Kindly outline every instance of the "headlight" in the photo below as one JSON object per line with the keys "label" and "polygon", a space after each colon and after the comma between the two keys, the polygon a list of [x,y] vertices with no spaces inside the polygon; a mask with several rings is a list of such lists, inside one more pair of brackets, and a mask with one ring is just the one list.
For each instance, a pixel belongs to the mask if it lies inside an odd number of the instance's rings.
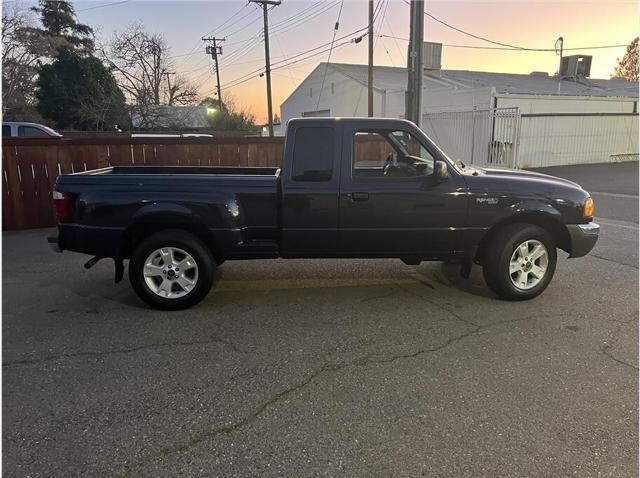
{"label": "headlight", "polygon": [[595,208],[593,199],[590,197],[585,200],[585,201],[583,205],[583,217],[592,217],[594,216]]}

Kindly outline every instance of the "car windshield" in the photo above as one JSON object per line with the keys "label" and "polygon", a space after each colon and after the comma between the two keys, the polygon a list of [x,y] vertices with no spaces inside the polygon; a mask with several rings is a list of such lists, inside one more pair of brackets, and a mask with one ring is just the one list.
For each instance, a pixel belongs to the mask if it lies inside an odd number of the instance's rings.
{"label": "car windshield", "polygon": [[60,134],[51,128],[44,125],[40,125],[40,128],[44,130],[52,136],[59,136]]}

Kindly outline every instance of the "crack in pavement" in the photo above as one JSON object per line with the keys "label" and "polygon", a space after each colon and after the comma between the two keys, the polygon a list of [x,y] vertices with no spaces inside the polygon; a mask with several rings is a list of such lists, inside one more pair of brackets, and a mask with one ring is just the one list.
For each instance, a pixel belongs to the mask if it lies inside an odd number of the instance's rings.
{"label": "crack in pavement", "polygon": [[[463,318],[456,312],[441,304],[418,293],[415,293],[409,290],[400,288],[401,287],[397,286],[399,290],[405,293],[418,298],[426,302],[447,313],[455,319],[468,325],[475,327],[480,328],[484,327],[472,321]],[[418,280],[416,281],[422,284],[422,281]]]}
{"label": "crack in pavement", "polygon": [[606,344],[601,348],[601,352],[606,356],[616,362],[620,364],[635,370],[638,371],[639,369],[638,367],[623,360],[619,359],[611,354],[609,351],[612,347],[612,345],[610,344]]}
{"label": "crack in pavement", "polygon": [[244,350],[235,345],[232,341],[220,337],[216,334],[211,334],[207,340],[184,341],[180,340],[178,341],[154,343],[128,348],[115,349],[104,351],[90,351],[69,353],[65,353],[30,359],[22,359],[11,361],[3,362],[3,368],[19,365],[31,365],[61,359],[81,357],[96,357],[120,354],[134,353],[140,351],[151,349],[164,347],[181,346],[206,345],[217,343],[224,345],[241,354],[254,354],[255,352]]}
{"label": "crack in pavement", "polygon": [[639,268],[638,266],[621,262],[617,261],[613,259],[607,258],[591,252],[590,256],[592,256],[598,258],[598,259],[610,262],[620,265],[632,268],[636,270],[640,269]]}
{"label": "crack in pavement", "polygon": [[364,303],[375,300],[389,297],[395,294],[397,292],[395,291],[391,291],[391,292],[381,295],[374,296],[362,299],[358,302],[363,303]]}
{"label": "crack in pavement", "polygon": [[605,342],[600,349],[603,355],[616,362],[622,365],[630,368],[637,371],[640,369],[637,366],[627,362],[614,356],[610,351],[616,344],[615,340],[617,335],[622,329],[624,325],[632,322],[625,322],[619,321],[615,329],[611,334],[611,339],[609,343]]}
{"label": "crack in pavement", "polygon": [[[198,436],[193,438],[183,445],[174,447],[166,447],[134,467],[138,470],[151,462],[158,457],[165,457],[184,451],[218,435],[232,433],[250,424],[257,419],[270,407],[288,396],[304,388],[320,376],[326,373],[335,372],[351,367],[360,367],[378,364],[389,364],[397,361],[415,358],[425,354],[433,353],[444,349],[470,336],[474,335],[487,328],[505,324],[526,321],[536,319],[530,316],[493,322],[485,325],[476,325],[462,319],[456,319],[474,327],[465,333],[452,337],[435,347],[421,349],[414,352],[383,357],[377,356],[362,356],[346,362],[326,363],[296,384],[276,394],[261,404],[250,414],[231,424],[213,429],[202,433]],[[125,472],[123,476],[130,476],[135,470],[130,469]],[[448,312],[455,316],[452,312]]]}

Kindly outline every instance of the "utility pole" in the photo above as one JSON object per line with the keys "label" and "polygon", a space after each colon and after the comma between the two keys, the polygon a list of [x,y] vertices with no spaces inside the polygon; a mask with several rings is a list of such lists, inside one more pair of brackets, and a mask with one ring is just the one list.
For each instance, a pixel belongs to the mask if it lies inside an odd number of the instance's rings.
{"label": "utility pole", "polygon": [[170,75],[174,75],[177,73],[173,72],[167,72],[169,71],[163,73],[167,76],[167,80],[168,89],[169,99],[169,105],[172,105],[173,99],[173,93],[171,87],[170,79]]}
{"label": "utility pole", "polygon": [[264,27],[265,58],[265,68],[267,91],[268,126],[270,138],[274,136],[273,129],[272,93],[271,90],[271,74],[270,61],[269,44],[268,21],[268,11],[267,9],[268,5],[272,5],[276,6],[281,4],[281,0],[248,0],[251,3],[261,4],[263,9]]}
{"label": "utility pole", "polygon": [[368,34],[368,117],[373,117],[373,63],[374,41],[373,23],[374,21],[374,0],[369,0],[368,5],[369,10],[368,15],[369,15]]}
{"label": "utility pole", "polygon": [[555,49],[557,54],[559,54],[560,60],[559,59],[558,78],[558,93],[562,92],[561,91],[562,71],[563,45],[563,38],[562,36],[557,39],[557,40],[555,44]]}
{"label": "utility pole", "polygon": [[411,18],[410,25],[410,39],[407,62],[408,80],[405,117],[420,127],[422,116],[422,98],[423,68],[423,60],[424,24],[424,0],[412,0],[410,7],[411,7],[410,14]]}
{"label": "utility pole", "polygon": [[221,112],[223,108],[223,104],[221,92],[221,88],[219,70],[218,55],[222,55],[222,47],[218,46],[217,42],[224,42],[226,38],[218,38],[213,37],[209,38],[202,38],[203,41],[208,42],[212,42],[212,44],[207,45],[205,49],[206,54],[209,54],[213,58],[215,66],[216,77],[217,83],[217,90],[219,106]]}

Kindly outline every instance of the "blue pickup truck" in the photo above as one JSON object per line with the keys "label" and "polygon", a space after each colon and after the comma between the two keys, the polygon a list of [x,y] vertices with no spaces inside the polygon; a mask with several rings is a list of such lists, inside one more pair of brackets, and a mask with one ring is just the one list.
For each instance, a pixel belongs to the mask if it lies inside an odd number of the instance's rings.
{"label": "blue pickup truck", "polygon": [[587,254],[597,241],[599,226],[593,222],[594,204],[589,194],[574,182],[532,172],[467,166],[451,160],[411,122],[395,119],[357,118],[313,118],[291,120],[287,126],[282,168],[222,167],[115,167],[59,176],[53,196],[59,223],[57,236],[48,238],[53,248],[93,255],[86,268],[103,258],[114,259],[116,281],[122,280],[126,259],[131,285],[142,300],[159,309],[183,309],[202,301],[212,286],[215,268],[227,260],[279,258],[399,258],[409,265],[432,260],[460,261],[462,274],[467,276],[473,263],[481,265],[488,286],[500,297],[516,301],[533,298],[545,290],[554,275],[558,247],[576,258]]}

